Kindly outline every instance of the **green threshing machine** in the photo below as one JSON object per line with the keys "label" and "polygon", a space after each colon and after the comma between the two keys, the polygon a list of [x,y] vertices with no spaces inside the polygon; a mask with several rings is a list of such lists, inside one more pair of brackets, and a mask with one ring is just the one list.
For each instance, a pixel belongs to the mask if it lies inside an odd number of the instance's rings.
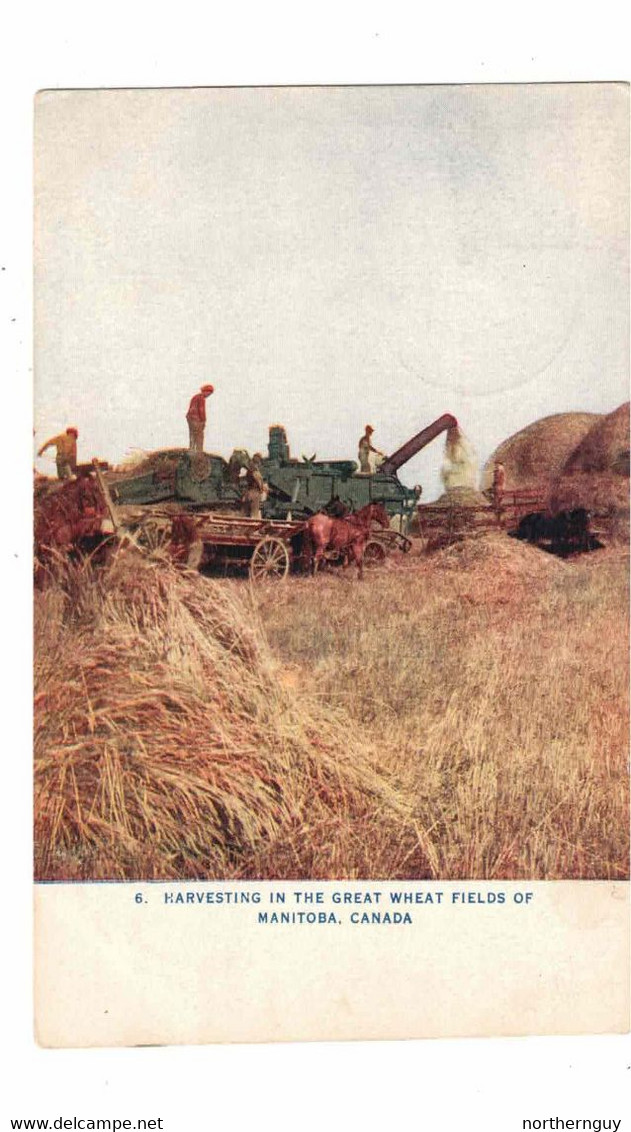
{"label": "green threshing machine", "polygon": [[[359,473],[354,460],[333,460],[299,459],[291,456],[284,426],[270,426],[268,452],[260,467],[269,495],[263,506],[264,517],[272,519],[305,518],[338,502],[351,510],[357,510],[373,501],[382,503],[392,518],[399,517],[404,531],[420,496],[420,488],[408,488],[399,481],[397,471],[440,433],[458,426],[452,414],[444,414],[385,459],[372,474]],[[181,505],[183,509],[232,511],[241,509],[241,487],[238,476],[238,460],[228,462],[218,455],[196,455],[182,451],[155,457],[153,466],[125,476],[117,475],[110,480],[110,492],[115,503],[122,505],[158,505],[173,501]]]}

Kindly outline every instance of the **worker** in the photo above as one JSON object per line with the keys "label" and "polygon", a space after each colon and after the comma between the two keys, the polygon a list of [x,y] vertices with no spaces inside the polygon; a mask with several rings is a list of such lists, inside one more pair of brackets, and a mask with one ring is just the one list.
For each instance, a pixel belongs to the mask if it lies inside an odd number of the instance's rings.
{"label": "worker", "polygon": [[358,454],[361,474],[372,474],[372,469],[370,457],[370,453],[374,453],[378,456],[384,458],[384,454],[377,449],[372,445],[371,438],[374,432],[374,428],[370,425],[366,425],[364,435],[359,439]]}
{"label": "worker", "polygon": [[234,449],[229,460],[227,470],[227,478],[229,483],[234,487],[238,487],[240,482],[241,472],[248,469],[250,458],[246,449]]}
{"label": "worker", "polygon": [[189,428],[189,451],[194,454],[203,454],[204,435],[206,420],[206,399],[215,392],[212,384],[203,384],[199,393],[195,394],[191,400],[186,417]]}
{"label": "worker", "polygon": [[247,517],[255,519],[261,519],[261,504],[267,497],[267,489],[261,472],[262,458],[261,453],[255,453],[248,465],[245,477],[246,488],[243,499]]}
{"label": "worker", "polygon": [[504,465],[497,460],[494,465],[492,489],[495,505],[500,507],[505,489],[506,479],[506,475]]}
{"label": "worker", "polygon": [[75,426],[66,428],[65,432],[48,440],[37,452],[40,457],[49,447],[56,446],[56,457],[57,475],[60,480],[66,480],[77,473],[77,447],[78,431]]}

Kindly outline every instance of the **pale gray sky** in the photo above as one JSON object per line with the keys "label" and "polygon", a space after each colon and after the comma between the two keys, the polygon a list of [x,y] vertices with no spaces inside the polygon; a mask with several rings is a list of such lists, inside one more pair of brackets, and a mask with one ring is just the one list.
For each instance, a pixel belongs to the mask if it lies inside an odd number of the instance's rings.
{"label": "pale gray sky", "polygon": [[[455,413],[483,462],[498,443],[537,417],[568,410],[610,411],[628,398],[628,87],[612,84],[529,86],[278,88],[44,93],[36,110],[36,444],[72,422],[80,428],[80,454],[118,461],[129,451],[187,444],[185,413],[190,397],[205,380],[214,383],[205,448],[228,455],[235,445],[264,450],[269,423],[285,423],[293,452],[352,458],[365,423],[374,424],[376,445],[390,452],[444,411]],[[436,442],[401,471],[405,482],[423,482],[427,499],[440,491],[441,441]]]}

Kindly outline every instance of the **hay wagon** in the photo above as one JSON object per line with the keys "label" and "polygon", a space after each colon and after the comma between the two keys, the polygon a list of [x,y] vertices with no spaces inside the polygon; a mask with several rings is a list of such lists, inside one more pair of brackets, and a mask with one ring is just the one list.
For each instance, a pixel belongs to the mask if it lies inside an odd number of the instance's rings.
{"label": "hay wagon", "polygon": [[[202,515],[181,514],[172,520],[172,546],[175,559],[184,560],[189,567],[218,566],[228,570],[246,570],[252,582],[282,581],[291,573],[304,573],[310,570],[312,563],[312,545],[306,534],[307,521],[252,519],[236,515],[206,512]],[[374,531],[366,543],[363,560],[368,567],[380,565],[391,550],[409,551],[412,542],[397,532],[378,529]],[[345,558],[337,550],[325,553],[325,561],[330,565],[341,565]]]}
{"label": "hay wagon", "polygon": [[306,523],[302,521],[254,519],[229,513],[206,512],[202,514],[187,512],[174,517],[172,521],[171,547],[174,558],[195,569],[205,566],[217,566],[227,570],[246,571],[253,582],[282,581],[292,572],[306,571],[310,563],[310,549],[304,537]]}
{"label": "hay wagon", "polygon": [[169,503],[152,507],[122,507],[114,503],[107,484],[94,461],[94,470],[117,537],[130,539],[138,548],[147,552],[166,552],[175,561],[194,569],[207,565],[221,566],[225,569],[247,570],[252,581],[284,580],[291,568],[307,567],[308,547],[304,537],[305,521],[253,519],[232,512],[225,513],[194,509],[182,510],[181,503]]}
{"label": "hay wagon", "polygon": [[422,504],[417,507],[418,534],[432,547],[448,544],[461,538],[515,526],[526,514],[543,509],[546,504],[546,497],[540,489],[505,490],[498,499],[488,492],[486,501],[474,502],[461,500],[455,493],[451,500],[434,504]]}

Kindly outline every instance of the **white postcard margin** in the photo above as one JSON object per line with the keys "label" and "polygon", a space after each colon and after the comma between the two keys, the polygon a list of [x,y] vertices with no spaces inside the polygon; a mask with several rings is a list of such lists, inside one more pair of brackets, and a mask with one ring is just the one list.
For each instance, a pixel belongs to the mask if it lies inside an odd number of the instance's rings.
{"label": "white postcard margin", "polygon": [[629,884],[608,882],[294,882],[36,885],[36,1035],[41,1046],[56,1047],[487,1036],[598,1034],[627,1032],[629,1025]]}

